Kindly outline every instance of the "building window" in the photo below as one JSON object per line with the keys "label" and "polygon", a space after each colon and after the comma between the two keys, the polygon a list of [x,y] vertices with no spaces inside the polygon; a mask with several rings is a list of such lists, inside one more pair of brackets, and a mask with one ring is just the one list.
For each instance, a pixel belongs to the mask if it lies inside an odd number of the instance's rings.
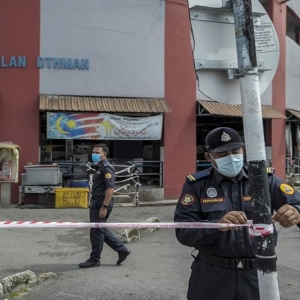
{"label": "building window", "polygon": [[268,0],[259,0],[259,1],[262,5],[267,12],[267,6]]}
{"label": "building window", "polygon": [[298,44],[300,44],[300,36],[299,38],[300,30],[300,22],[299,20],[293,11],[288,8],[287,11],[287,16],[286,20],[287,24],[286,23],[287,33],[286,31],[287,36],[297,43]]}

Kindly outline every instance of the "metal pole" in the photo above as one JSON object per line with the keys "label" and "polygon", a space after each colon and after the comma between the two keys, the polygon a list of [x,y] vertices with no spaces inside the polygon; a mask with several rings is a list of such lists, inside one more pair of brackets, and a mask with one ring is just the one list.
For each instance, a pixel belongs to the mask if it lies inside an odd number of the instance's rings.
{"label": "metal pole", "polygon": [[[252,196],[252,207],[253,223],[268,227],[272,226],[271,209],[271,205],[266,167],[266,158],[263,126],[261,106],[259,80],[256,53],[251,0],[232,0],[235,26],[236,43],[237,49],[240,87],[241,93],[243,116],[243,121],[249,176],[250,189]],[[254,236],[255,242],[255,251],[257,263],[257,270],[260,296],[260,300],[280,300],[278,282],[274,238],[273,233],[265,236]]]}
{"label": "metal pole", "polygon": [[140,170],[136,169],[136,193],[134,199],[134,201],[135,207],[139,207],[140,206],[139,201],[139,188],[140,184],[139,179],[139,171]]}
{"label": "metal pole", "polygon": [[3,183],[0,183],[1,190],[0,188],[1,194],[0,192],[1,198],[1,208],[10,208],[11,204],[11,183],[9,182],[2,182]]}

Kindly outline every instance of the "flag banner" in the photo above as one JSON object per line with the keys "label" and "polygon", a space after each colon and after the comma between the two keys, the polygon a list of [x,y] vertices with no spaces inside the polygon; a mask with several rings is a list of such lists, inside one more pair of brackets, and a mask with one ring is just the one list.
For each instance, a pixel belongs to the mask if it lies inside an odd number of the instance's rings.
{"label": "flag banner", "polygon": [[162,130],[163,116],[162,114],[148,117],[129,117],[105,113],[63,113],[59,112],[57,113],[47,112],[47,139],[76,139],[115,140],[160,140]]}

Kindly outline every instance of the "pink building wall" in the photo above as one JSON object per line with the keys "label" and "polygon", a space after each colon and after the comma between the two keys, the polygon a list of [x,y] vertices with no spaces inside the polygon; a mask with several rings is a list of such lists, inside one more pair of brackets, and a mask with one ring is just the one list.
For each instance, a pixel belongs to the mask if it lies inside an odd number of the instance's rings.
{"label": "pink building wall", "polygon": [[[285,115],[286,101],[286,8],[287,10],[286,4],[281,4],[277,1],[269,1],[268,6],[268,12],[273,22],[275,28],[278,35],[280,51],[280,58],[277,71],[272,82],[272,106],[281,113]],[[272,165],[275,169],[276,175],[283,179],[285,178],[286,174],[285,162],[286,152],[286,140],[285,133],[286,119],[272,119],[271,132],[272,154]]]}
{"label": "pink building wall", "polygon": [[[0,0],[0,55],[9,58],[12,56],[27,56],[27,68],[10,68],[0,67],[0,141],[10,141],[20,146],[20,171],[22,171],[25,163],[29,161],[37,164],[39,155],[39,109],[38,105],[39,85],[39,71],[36,67],[36,59],[39,55],[40,43],[39,44],[40,36],[39,30],[40,26],[40,0],[29,0],[25,1],[11,0]],[[12,184],[12,203],[18,203],[18,188],[19,184]]]}
{"label": "pink building wall", "polygon": [[164,134],[164,190],[166,199],[177,198],[180,194],[182,186],[186,176],[196,171],[196,80],[194,68],[190,37],[190,26],[188,6],[187,0],[180,0],[178,1],[166,1],[165,34],[165,96],[172,109],[172,113],[165,115]]}

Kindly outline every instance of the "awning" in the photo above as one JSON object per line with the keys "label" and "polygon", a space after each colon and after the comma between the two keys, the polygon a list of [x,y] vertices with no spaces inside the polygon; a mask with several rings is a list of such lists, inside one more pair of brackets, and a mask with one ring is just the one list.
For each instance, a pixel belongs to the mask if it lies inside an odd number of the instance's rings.
{"label": "awning", "polygon": [[[242,117],[242,105],[234,105],[221,103],[214,101],[208,101],[200,100],[198,102],[201,107],[199,115],[208,115],[206,114],[217,116]],[[262,117],[265,119],[286,119],[286,116],[282,114],[272,107],[270,106],[262,106]]]}
{"label": "awning", "polygon": [[[290,109],[286,109],[288,113],[289,111],[290,115],[288,115],[287,121],[292,121],[296,122],[295,121],[299,122],[300,120],[300,112],[295,110]],[[294,117],[296,118],[293,118]]]}
{"label": "awning", "polygon": [[72,96],[50,95],[40,95],[39,109],[47,111],[75,111],[86,112],[84,111],[93,112],[116,112],[149,113],[167,113],[171,112],[170,107],[167,102],[165,98],[119,98],[97,97]]}

